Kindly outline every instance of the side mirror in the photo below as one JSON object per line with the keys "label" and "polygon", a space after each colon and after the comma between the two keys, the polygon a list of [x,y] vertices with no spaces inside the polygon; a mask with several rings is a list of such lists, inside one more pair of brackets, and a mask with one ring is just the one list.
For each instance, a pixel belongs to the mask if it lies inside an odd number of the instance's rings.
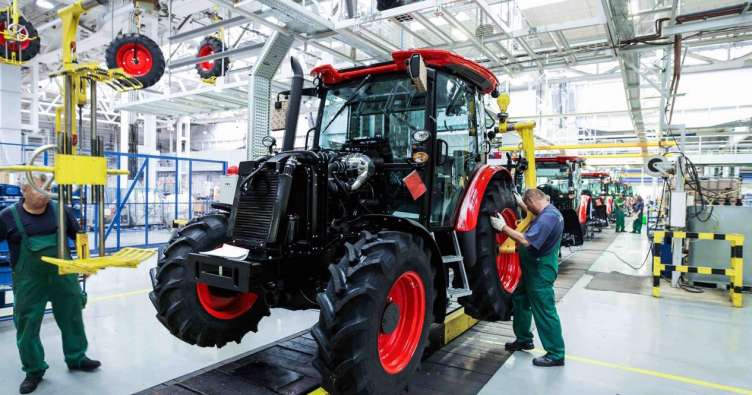
{"label": "side mirror", "polygon": [[413,54],[408,61],[407,70],[409,76],[418,92],[423,93],[427,92],[427,71],[426,66],[420,54]]}

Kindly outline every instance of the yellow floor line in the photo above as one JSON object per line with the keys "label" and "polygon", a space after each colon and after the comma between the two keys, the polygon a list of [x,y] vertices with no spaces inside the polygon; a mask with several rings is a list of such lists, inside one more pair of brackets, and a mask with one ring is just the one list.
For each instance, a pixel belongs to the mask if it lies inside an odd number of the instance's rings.
{"label": "yellow floor line", "polygon": [[103,301],[115,299],[132,296],[140,295],[145,294],[151,291],[151,287],[146,289],[143,289],[126,292],[104,296],[94,297],[89,298],[88,301],[89,304]]}
{"label": "yellow floor line", "polygon": [[[734,393],[748,395],[752,395],[752,390],[739,387],[732,386],[706,381],[685,376],[661,372],[648,369],[639,368],[583,357],[566,354],[566,360],[579,362],[592,365],[604,367],[641,374],[688,384]],[[539,354],[545,354],[544,350],[536,348],[532,351]]]}

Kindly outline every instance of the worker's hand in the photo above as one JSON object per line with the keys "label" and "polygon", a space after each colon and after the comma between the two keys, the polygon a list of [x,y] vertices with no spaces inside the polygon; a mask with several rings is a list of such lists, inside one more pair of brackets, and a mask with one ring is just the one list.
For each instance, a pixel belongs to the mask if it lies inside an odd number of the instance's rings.
{"label": "worker's hand", "polygon": [[526,206],[522,198],[518,193],[514,193],[515,199],[516,202],[518,206],[524,209],[526,208]]}
{"label": "worker's hand", "polygon": [[502,232],[506,225],[506,221],[503,219],[499,213],[495,213],[497,214],[490,216],[491,224],[493,228],[499,232]]}

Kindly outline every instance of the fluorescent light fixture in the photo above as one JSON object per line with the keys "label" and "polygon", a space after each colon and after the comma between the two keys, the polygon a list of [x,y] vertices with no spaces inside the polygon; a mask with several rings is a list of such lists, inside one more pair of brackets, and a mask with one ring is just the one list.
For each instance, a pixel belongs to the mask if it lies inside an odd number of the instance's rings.
{"label": "fluorescent light fixture", "polygon": [[41,8],[45,9],[49,9],[47,10],[54,8],[55,6],[53,3],[48,0],[36,0],[36,5]]}
{"label": "fluorescent light fixture", "polygon": [[569,0],[522,0],[518,2],[518,6],[520,10],[524,10],[534,8],[551,5],[558,3],[563,3]]}

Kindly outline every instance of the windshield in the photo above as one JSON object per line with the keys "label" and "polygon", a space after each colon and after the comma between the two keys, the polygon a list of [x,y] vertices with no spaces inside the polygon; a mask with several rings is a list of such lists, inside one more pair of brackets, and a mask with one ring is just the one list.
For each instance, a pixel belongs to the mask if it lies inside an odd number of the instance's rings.
{"label": "windshield", "polygon": [[564,164],[564,166],[556,165],[555,167],[547,166],[541,167],[537,167],[536,171],[537,185],[539,186],[548,185],[563,193],[567,193],[570,188],[568,170]]}
{"label": "windshield", "polygon": [[603,184],[600,178],[583,178],[583,190],[588,190],[595,195],[603,194],[602,187]]}
{"label": "windshield", "polygon": [[425,129],[425,93],[418,92],[407,77],[392,78],[366,82],[358,81],[352,84],[328,90],[324,99],[324,110],[321,118],[320,147],[326,149],[340,149],[345,142],[358,139],[383,138],[388,142],[394,159],[408,158],[410,154],[410,137],[414,131]]}

